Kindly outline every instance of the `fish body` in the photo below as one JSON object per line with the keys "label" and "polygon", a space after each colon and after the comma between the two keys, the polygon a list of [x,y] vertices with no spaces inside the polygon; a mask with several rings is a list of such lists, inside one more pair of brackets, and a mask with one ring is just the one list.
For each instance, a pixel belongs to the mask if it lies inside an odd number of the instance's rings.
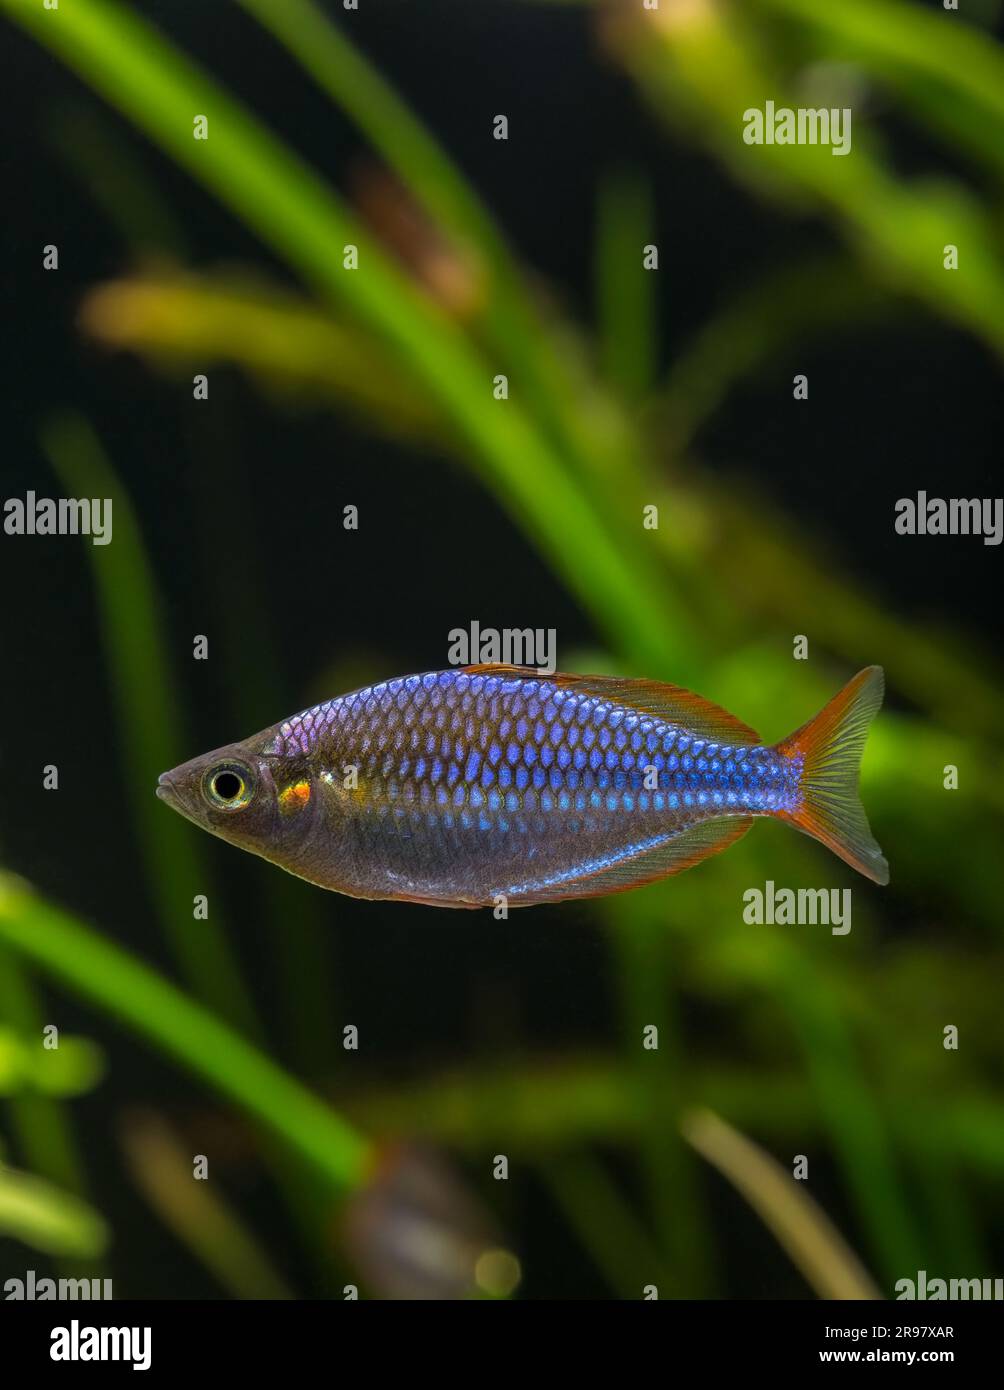
{"label": "fish body", "polygon": [[161,777],[157,794],[195,823],[322,887],[365,898],[398,899],[444,906],[529,905],[621,891],[690,867],[741,838],[757,816],[774,816],[816,836],[876,882],[887,882],[888,870],[856,795],[857,772],[868,724],[882,700],[882,673],[876,666],[861,672],[809,725],[775,746],[764,746],[752,729],[701,697],[675,686],[606,677],[544,675],[531,668],[481,666],[400,677],[316,705],[250,738],[194,760]]}

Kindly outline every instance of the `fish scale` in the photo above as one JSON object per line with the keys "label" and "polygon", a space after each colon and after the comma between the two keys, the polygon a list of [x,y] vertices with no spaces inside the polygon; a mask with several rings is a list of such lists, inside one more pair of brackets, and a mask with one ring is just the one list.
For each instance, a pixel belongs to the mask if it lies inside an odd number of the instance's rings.
{"label": "fish scale", "polygon": [[[775,816],[815,835],[879,882],[885,866],[853,791],[864,733],[882,695],[878,667],[861,673],[804,729],[772,748],[727,712],[678,687],[604,677],[550,676],[525,668],[474,667],[396,678],[314,706],[250,739],[195,760],[161,779],[165,797],[197,823],[323,886],[364,897],[394,897],[457,907],[497,903],[501,896],[517,905],[616,891],[681,870],[729,846],[759,816]],[[227,802],[211,779],[222,771],[233,779],[219,785],[244,788]],[[848,825],[830,823],[846,813]]]}
{"label": "fish scale", "polygon": [[[782,758],[772,749],[708,744],[688,731],[576,692],[560,692],[552,699],[546,685],[530,680],[509,680],[450,671],[397,679],[315,707],[281,725],[274,751],[286,755],[314,752],[334,769],[357,765],[373,802],[381,809],[417,801],[437,807],[414,819],[415,829],[441,819],[448,829],[456,818],[465,829],[474,822],[468,811],[479,810],[480,829],[492,814],[508,829],[507,812],[556,814],[603,810],[613,813],[688,811],[682,820],[691,824],[703,809],[727,807],[752,814],[797,806],[800,761]],[[526,833],[531,827],[525,815],[515,817],[514,826]],[[656,786],[645,787],[645,768],[654,768]],[[407,741],[412,755],[400,756]]]}

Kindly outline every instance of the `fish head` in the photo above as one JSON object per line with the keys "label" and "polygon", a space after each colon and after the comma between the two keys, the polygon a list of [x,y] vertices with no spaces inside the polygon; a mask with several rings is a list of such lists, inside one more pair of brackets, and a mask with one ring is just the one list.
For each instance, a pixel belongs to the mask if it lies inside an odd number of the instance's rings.
{"label": "fish head", "polygon": [[160,776],[155,794],[191,822],[234,845],[291,869],[299,856],[313,826],[317,805],[310,769],[264,753],[253,742],[228,745],[186,762]]}

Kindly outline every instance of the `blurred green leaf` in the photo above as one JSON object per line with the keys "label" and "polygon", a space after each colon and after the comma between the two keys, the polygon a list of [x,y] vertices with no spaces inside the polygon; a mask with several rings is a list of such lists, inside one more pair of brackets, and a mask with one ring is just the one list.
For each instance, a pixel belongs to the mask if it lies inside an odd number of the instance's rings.
{"label": "blurred green leaf", "polygon": [[594,272],[597,292],[600,346],[604,376],[629,399],[637,398],[650,387],[656,369],[656,302],[654,273],[643,268],[644,246],[656,242],[652,191],[641,175],[619,173],[606,176],[600,183],[597,220]]}
{"label": "blurred green leaf", "polygon": [[695,1109],[684,1117],[684,1134],[697,1151],[722,1172],[749,1201],[821,1299],[876,1299],[882,1296],[849,1247],[801,1182],[797,1182],[770,1156],[711,1111]]}
{"label": "blurred green leaf", "polygon": [[105,1058],[103,1050],[90,1039],[60,1034],[58,1048],[43,1048],[41,1037],[32,1044],[11,1029],[0,1026],[0,1095],[11,1095],[23,1089],[32,1088],[52,1097],[72,1097],[85,1094],[97,1087],[105,1072]]}
{"label": "blurred green leaf", "polygon": [[166,656],[163,622],[156,586],[129,498],[115,478],[92,431],[81,418],[67,416],[52,423],[43,432],[43,447],[69,495],[114,498],[116,545],[84,548],[93,569],[129,776],[124,778],[126,795],[133,808],[133,819],[147,862],[160,923],[190,986],[250,1033],[257,1027],[238,968],[230,953],[218,907],[208,920],[194,922],[191,909],[195,893],[211,895],[209,874],[201,845],[177,817],[165,816],[153,793],[158,774],[177,764],[184,741],[181,731],[180,704]]}
{"label": "blurred green leaf", "polygon": [[542,1165],[542,1171],[556,1206],[563,1212],[570,1225],[617,1297],[625,1299],[642,1299],[646,1284],[658,1286],[660,1297],[670,1297],[680,1281],[666,1265],[663,1253],[654,1246],[646,1225],[631,1208],[601,1161],[582,1150],[559,1154]]}
{"label": "blurred green leaf", "polygon": [[761,282],[733,298],[720,312],[709,318],[675,360],[655,406],[660,426],[664,426],[675,450],[689,449],[699,428],[714,417],[731,388],[752,381],[781,355],[824,335],[829,341],[836,335],[893,316],[897,302],[868,281],[847,257],[834,256],[774,272]]}
{"label": "blurred green leaf", "polygon": [[11,1235],[36,1250],[50,1255],[89,1258],[100,1256],[107,1247],[109,1236],[106,1225],[101,1216],[82,1200],[33,1175],[14,1170],[0,1163],[0,1235]]}
{"label": "blurred green leaf", "polygon": [[[39,1087],[20,1087],[15,1079],[14,1091],[6,1104],[21,1161],[39,1177],[73,1193],[82,1200],[88,1196],[87,1178],[69,1110]],[[45,1021],[40,999],[31,980],[14,953],[0,942],[0,1017],[16,1034],[21,1047],[25,1038],[42,1039]],[[14,1059],[15,1069],[25,1061],[23,1056]]]}
{"label": "blurred green leaf", "polygon": [[181,1243],[187,1247],[233,1297],[253,1299],[290,1299],[293,1295],[259,1243],[227,1201],[211,1178],[195,1179],[191,1154],[186,1153],[168,1124],[154,1112],[130,1112],[122,1123],[122,1141],[135,1183]]}
{"label": "blurred green leaf", "polygon": [[471,268],[473,329],[490,337],[502,370],[519,365],[521,391],[525,389],[534,413],[556,445],[560,456],[582,457],[590,470],[604,477],[617,468],[618,432],[601,410],[595,409],[595,387],[576,365],[570,331],[536,301],[497,224],[466,177],[397,92],[327,15],[308,0],[290,0],[278,6],[267,0],[238,0],[349,116]]}
{"label": "blurred green leaf", "polygon": [[208,277],[165,270],[134,275],[97,287],[84,300],[81,316],[83,328],[107,346],[145,352],[156,362],[176,366],[198,363],[203,370],[221,361],[240,365],[269,395],[311,398],[336,394],[342,403],[372,426],[410,442],[429,440],[449,445],[450,431],[425,394],[407,388],[386,355],[355,326],[341,324],[309,302],[261,282],[227,276]]}
{"label": "blurred green leaf", "polygon": [[[518,363],[492,361],[476,350],[449,316],[395,269],[327,186],[250,115],[136,15],[109,0],[90,0],[86,9],[66,8],[55,25],[44,14],[0,0],[0,5],[57,52],[228,205],[325,298],[346,305],[370,325],[451,420],[505,507],[542,547],[565,582],[580,589],[597,619],[654,669],[664,648],[662,634],[670,622],[698,648],[700,641],[682,608],[672,612],[670,594],[653,579],[653,563],[646,549],[618,547],[566,471],[554,448],[534,427],[518,397]],[[493,378],[513,372],[513,397],[504,401],[493,399]],[[338,249],[350,244],[360,248],[361,270],[344,269]],[[209,115],[211,138],[193,140],[194,114]],[[637,621],[624,630],[621,616],[630,609]]]}
{"label": "blurred green leaf", "polygon": [[367,1162],[367,1143],[332,1110],[234,1031],[150,969],[79,922],[36,897],[22,881],[0,873],[0,940],[61,982],[122,1021],[240,1107],[293,1152],[311,1164],[338,1190],[361,1182]]}
{"label": "blurred green leaf", "polygon": [[[678,14],[640,11],[611,30],[611,43],[651,104],[662,115],[696,132],[741,182],[796,209],[817,209],[828,215],[866,266],[889,288],[916,295],[933,312],[971,330],[1000,355],[1004,355],[1004,278],[996,226],[967,188],[951,179],[917,179],[909,183],[893,176],[878,155],[868,130],[855,129],[850,156],[835,159],[827,145],[746,145],[742,138],[742,112],[762,105],[768,93],[778,106],[794,105],[785,76],[767,56],[766,37],[746,8],[711,3],[692,6]],[[947,271],[942,264],[945,245],[960,247],[960,271]]]}
{"label": "blurred green leaf", "polygon": [[811,0],[755,0],[763,12],[793,20],[825,44],[828,59],[849,58],[860,62],[865,73],[889,84],[924,123],[947,134],[954,154],[962,143],[999,173],[1004,172],[1004,58],[992,36],[973,27],[966,17],[895,0],[840,0],[839,4],[821,5]]}

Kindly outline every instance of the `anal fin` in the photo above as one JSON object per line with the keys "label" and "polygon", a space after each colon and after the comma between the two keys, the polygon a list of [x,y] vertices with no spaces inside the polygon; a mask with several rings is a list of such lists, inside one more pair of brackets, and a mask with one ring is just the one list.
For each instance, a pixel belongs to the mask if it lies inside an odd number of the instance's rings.
{"label": "anal fin", "polygon": [[638,845],[613,864],[596,865],[585,863],[551,879],[517,885],[499,891],[505,893],[509,905],[515,907],[608,895],[629,890],[684,871],[730,847],[748,831],[753,822],[752,816],[719,818],[702,822],[680,833],[661,835]]}

